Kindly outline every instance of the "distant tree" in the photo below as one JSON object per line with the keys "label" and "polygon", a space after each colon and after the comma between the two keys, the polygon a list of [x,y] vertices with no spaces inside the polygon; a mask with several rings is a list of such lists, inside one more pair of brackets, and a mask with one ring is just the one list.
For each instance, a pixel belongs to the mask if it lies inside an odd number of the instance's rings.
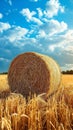
{"label": "distant tree", "polygon": [[0,74],[8,74],[8,72],[3,72],[1,73]]}
{"label": "distant tree", "polygon": [[63,74],[73,74],[73,70],[68,70],[66,71],[62,71]]}

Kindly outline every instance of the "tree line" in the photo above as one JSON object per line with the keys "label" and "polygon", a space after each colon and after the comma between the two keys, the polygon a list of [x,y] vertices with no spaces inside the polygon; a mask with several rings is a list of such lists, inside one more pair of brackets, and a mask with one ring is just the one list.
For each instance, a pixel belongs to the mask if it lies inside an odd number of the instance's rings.
{"label": "tree line", "polygon": [[0,74],[8,74],[8,72],[1,72]]}
{"label": "tree line", "polygon": [[[62,74],[73,74],[73,70],[65,70],[67,71],[62,71]],[[3,72],[1,73],[0,74],[8,74],[8,72]]]}
{"label": "tree line", "polygon": [[73,70],[65,70],[67,71],[62,71],[63,74],[73,74]]}

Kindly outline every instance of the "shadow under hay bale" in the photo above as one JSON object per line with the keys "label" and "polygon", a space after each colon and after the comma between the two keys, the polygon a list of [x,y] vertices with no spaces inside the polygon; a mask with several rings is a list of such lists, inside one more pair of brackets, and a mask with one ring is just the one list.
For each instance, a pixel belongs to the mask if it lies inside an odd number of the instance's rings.
{"label": "shadow under hay bale", "polygon": [[28,93],[34,94],[34,93],[38,94],[45,93],[49,94],[49,95],[57,90],[61,80],[61,75],[60,70],[56,62],[51,58],[45,55],[43,55],[36,53],[32,52],[29,52],[22,54],[16,57],[12,62],[9,69],[8,76],[8,81],[11,91],[14,92],[20,93],[25,96],[27,97],[30,94]]}
{"label": "shadow under hay bale", "polygon": [[6,90],[0,91],[0,99],[2,99],[8,97],[10,94],[10,90],[8,89]]}

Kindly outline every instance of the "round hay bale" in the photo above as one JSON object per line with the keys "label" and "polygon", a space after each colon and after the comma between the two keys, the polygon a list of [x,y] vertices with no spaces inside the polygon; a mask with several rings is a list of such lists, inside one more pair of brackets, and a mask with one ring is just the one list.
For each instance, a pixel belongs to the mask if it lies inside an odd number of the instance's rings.
{"label": "round hay bale", "polygon": [[61,77],[61,75],[59,67],[55,61],[51,58],[45,55],[40,54],[33,52],[28,52],[17,56],[12,62],[9,69],[8,76],[8,82],[12,92],[16,92],[20,93],[25,96],[28,96],[30,92],[31,94],[35,93],[37,94],[46,93],[51,94],[57,90],[60,83]]}

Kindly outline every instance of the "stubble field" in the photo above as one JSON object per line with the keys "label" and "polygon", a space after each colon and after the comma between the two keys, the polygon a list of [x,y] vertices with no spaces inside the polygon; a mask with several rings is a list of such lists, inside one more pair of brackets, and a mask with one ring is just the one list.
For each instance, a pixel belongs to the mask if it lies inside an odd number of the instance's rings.
{"label": "stubble field", "polygon": [[[13,93],[10,93],[7,97],[1,98],[1,95],[0,98],[0,130],[73,130],[73,75],[62,75],[62,82],[60,87],[58,91],[53,95],[46,100],[44,95],[43,94],[38,96],[34,95],[31,100],[29,96],[28,98],[28,102],[26,102],[26,99],[22,95]],[[4,95],[6,91],[7,92],[9,93],[9,88],[7,80],[7,75],[0,75],[0,95],[4,90]]]}

